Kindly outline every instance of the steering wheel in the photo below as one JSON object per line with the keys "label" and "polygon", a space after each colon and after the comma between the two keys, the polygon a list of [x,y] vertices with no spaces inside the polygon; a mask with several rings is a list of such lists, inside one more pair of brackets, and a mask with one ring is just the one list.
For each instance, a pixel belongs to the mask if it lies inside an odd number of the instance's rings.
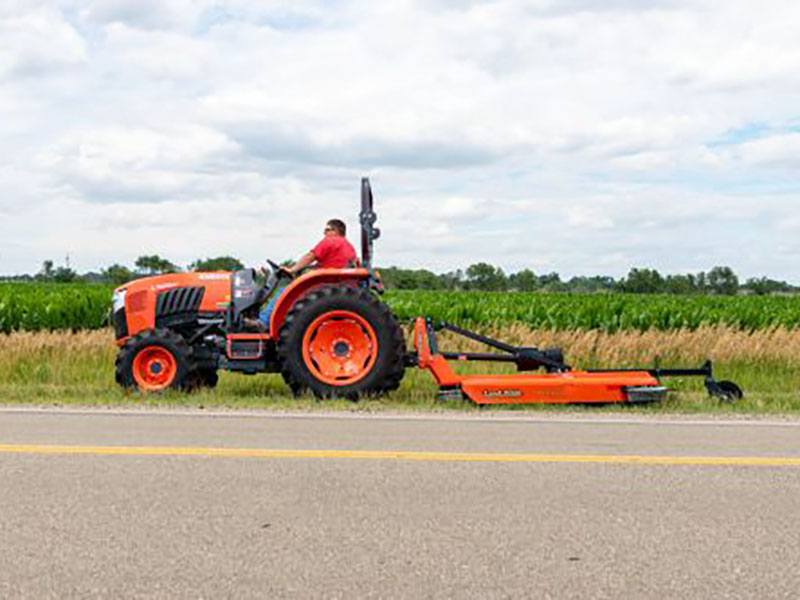
{"label": "steering wheel", "polygon": [[280,265],[269,259],[266,261],[276,274],[277,277],[286,277],[290,279],[294,279],[298,276],[291,272],[285,267]]}

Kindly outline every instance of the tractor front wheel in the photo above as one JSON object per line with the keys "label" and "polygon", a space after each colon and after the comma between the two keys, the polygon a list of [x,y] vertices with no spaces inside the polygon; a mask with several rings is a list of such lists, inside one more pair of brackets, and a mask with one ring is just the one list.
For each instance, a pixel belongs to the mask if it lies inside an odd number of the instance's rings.
{"label": "tractor front wheel", "polygon": [[389,309],[367,290],[348,286],[326,286],[313,291],[296,303],[287,316],[280,334],[278,349],[284,379],[295,393],[309,388],[316,396],[324,398],[340,397],[354,400],[363,395],[377,395],[397,388],[404,372],[405,341],[402,330]]}
{"label": "tractor front wheel", "polygon": [[159,392],[169,389],[185,389],[190,387],[192,379],[191,358],[192,350],[181,336],[168,330],[157,329],[145,331],[130,339],[119,351],[116,361],[115,375],[117,383],[126,388],[146,392]]}

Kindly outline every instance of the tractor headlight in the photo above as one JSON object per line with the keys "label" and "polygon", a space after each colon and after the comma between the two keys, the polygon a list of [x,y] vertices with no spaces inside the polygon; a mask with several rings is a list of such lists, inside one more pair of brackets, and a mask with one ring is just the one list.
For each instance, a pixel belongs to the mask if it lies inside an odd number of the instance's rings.
{"label": "tractor headlight", "polygon": [[124,308],[127,289],[122,289],[120,290],[115,290],[112,299],[113,312],[115,313],[120,310]]}

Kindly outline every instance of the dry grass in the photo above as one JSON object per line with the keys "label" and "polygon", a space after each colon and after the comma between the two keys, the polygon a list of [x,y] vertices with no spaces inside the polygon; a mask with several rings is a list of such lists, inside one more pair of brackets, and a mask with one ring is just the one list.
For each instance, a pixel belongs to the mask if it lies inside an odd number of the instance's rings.
{"label": "dry grass", "polygon": [[[534,330],[516,324],[483,332],[488,335],[515,345],[536,346],[542,348],[555,346],[563,348],[568,358],[576,364],[610,366],[631,363],[651,364],[656,360],[695,363],[708,358],[720,362],[800,361],[800,331],[781,328],[749,332],[723,326],[701,328],[693,331],[687,330],[607,333],[599,331],[564,331]],[[33,361],[39,364],[46,364],[53,374],[70,371],[77,367],[85,367],[87,363],[99,363],[106,366],[113,364],[116,349],[110,329],[80,332],[26,332],[0,336],[0,379],[14,376],[20,364]],[[481,345],[452,334],[444,333],[438,336],[444,349],[485,350]]]}
{"label": "dry grass", "polygon": [[704,327],[696,330],[657,331],[653,330],[644,332],[632,331],[609,333],[595,330],[585,331],[564,331],[534,330],[515,324],[493,331],[488,334],[515,345],[529,345],[543,348],[553,346],[564,348],[568,359],[577,364],[606,367],[634,363],[649,365],[656,361],[697,363],[708,358],[716,362],[800,361],[800,330],[779,327],[771,329],[749,332],[725,326]]}
{"label": "dry grass", "polygon": [[[513,344],[543,347],[559,346],[564,348],[568,363],[578,367],[618,367],[651,365],[658,360],[662,366],[697,366],[707,358],[714,360],[718,376],[738,382],[747,392],[746,401],[738,406],[739,410],[800,411],[800,331],[781,328],[751,332],[724,327],[708,327],[697,330],[604,333],[597,331],[561,331],[531,330],[521,325],[512,325],[484,333]],[[113,367],[117,350],[110,330],[84,332],[20,333],[0,336],[0,402],[72,402],[89,403],[142,402],[142,396],[124,394],[114,382]],[[155,402],[242,406],[257,406],[293,403],[279,376],[246,377],[236,374],[224,374],[216,391],[191,396],[171,395]],[[435,386],[426,372],[410,371],[399,391],[383,403],[396,408],[401,406],[430,407],[435,396]],[[716,404],[706,400],[700,381],[668,380],[670,385],[682,391],[661,410],[716,410]],[[481,350],[486,348],[453,335],[441,334],[440,341],[444,349]],[[473,373],[508,371],[509,365],[459,364],[459,370]],[[374,402],[360,405],[374,408]]]}
{"label": "dry grass", "polygon": [[0,336],[0,383],[24,384],[28,383],[65,384],[104,384],[113,368],[116,350],[112,330],[97,330],[77,332],[23,332]]}
{"label": "dry grass", "polygon": [[115,348],[113,334],[110,329],[73,332],[58,331],[52,332],[16,332],[12,334],[0,336],[0,352],[4,357],[11,356],[22,356],[47,352],[55,352],[75,354],[90,352],[114,353]]}

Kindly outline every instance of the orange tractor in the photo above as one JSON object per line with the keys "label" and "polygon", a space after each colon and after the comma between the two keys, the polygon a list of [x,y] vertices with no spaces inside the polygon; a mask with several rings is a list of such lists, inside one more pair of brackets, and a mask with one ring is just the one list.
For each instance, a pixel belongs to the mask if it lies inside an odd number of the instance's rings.
{"label": "orange tractor", "polygon": [[[262,282],[253,269],[230,272],[199,272],[162,275],[135,280],[114,291],[112,317],[119,351],[116,362],[116,380],[122,386],[149,392],[170,388],[187,389],[216,386],[218,369],[252,374],[278,371],[295,394],[308,390],[321,397],[353,397],[386,393],[397,388],[405,372],[406,346],[403,331],[387,306],[378,299],[383,287],[371,261],[373,242],[379,237],[369,181],[363,178],[361,196],[362,268],[310,270],[284,285],[287,272],[270,260],[271,274]],[[275,294],[279,294],[266,332],[249,331],[246,322],[257,317],[261,306]]]}
{"label": "orange tractor", "polygon": [[[389,309],[379,298],[384,288],[372,264],[373,244],[379,236],[369,180],[361,179],[361,268],[309,270],[285,285],[286,271],[270,260],[271,273],[262,281],[253,269],[230,272],[198,272],[160,275],[136,280],[114,290],[112,316],[119,351],[116,361],[116,381],[124,387],[152,393],[170,388],[189,390],[217,385],[219,369],[250,374],[279,371],[295,395],[307,390],[319,397],[342,397],[355,399],[363,395],[379,395],[397,389],[408,367],[430,369],[444,397],[466,397],[480,404],[509,403],[628,402],[660,400],[667,391],[658,380],[669,375],[703,376],[709,393],[729,401],[742,396],[736,384],[713,380],[710,362],[697,369],[637,369],[606,371],[575,371],[565,364],[560,349],[518,348],[445,323],[437,325],[423,318],[417,319],[414,334],[414,351],[408,353],[403,330]],[[450,368],[448,360],[468,360],[513,362],[519,371],[546,370],[542,373],[483,376],[459,376]],[[439,353],[435,330],[444,328],[502,351],[498,353]],[[278,296],[266,331],[251,331],[247,326],[273,294]]]}

